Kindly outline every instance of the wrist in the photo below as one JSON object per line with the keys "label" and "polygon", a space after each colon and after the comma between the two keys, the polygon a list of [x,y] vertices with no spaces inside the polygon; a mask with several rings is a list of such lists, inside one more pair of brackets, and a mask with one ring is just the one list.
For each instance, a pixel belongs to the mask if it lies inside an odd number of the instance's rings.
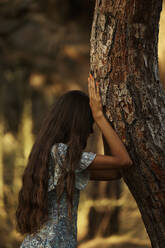
{"label": "wrist", "polygon": [[93,116],[93,117],[96,123],[100,122],[104,117],[105,119],[103,112],[101,111],[98,113],[96,113],[98,114]]}

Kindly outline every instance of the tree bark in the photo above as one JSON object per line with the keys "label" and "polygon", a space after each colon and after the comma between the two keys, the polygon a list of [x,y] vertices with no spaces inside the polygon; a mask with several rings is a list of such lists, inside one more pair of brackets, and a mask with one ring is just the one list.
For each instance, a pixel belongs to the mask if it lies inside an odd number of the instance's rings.
{"label": "tree bark", "polygon": [[162,0],[131,0],[127,1],[113,0],[96,0],[95,10],[91,35],[91,69],[96,80],[100,81],[100,89],[105,115],[124,143],[134,163],[131,169],[123,171],[124,179],[135,199],[138,205],[140,211],[153,248],[165,248],[165,161],[165,93],[159,79],[158,64],[158,57],[157,53],[158,47],[159,19],[162,6]]}

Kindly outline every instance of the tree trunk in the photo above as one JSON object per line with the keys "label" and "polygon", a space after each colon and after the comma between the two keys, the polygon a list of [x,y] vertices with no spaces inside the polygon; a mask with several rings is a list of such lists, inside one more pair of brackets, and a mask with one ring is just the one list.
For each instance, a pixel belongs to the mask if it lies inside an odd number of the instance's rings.
{"label": "tree trunk", "polygon": [[132,168],[123,171],[124,178],[139,207],[145,226],[151,241],[152,247],[157,248],[165,248],[165,165],[164,161],[165,155],[165,94],[159,79],[157,50],[158,44],[159,21],[162,4],[162,0],[143,0],[122,1],[118,0],[112,1],[102,0],[96,0],[95,10],[91,36],[91,71],[93,71],[95,79],[100,82],[100,90],[105,113],[107,117],[127,148],[134,163]]}

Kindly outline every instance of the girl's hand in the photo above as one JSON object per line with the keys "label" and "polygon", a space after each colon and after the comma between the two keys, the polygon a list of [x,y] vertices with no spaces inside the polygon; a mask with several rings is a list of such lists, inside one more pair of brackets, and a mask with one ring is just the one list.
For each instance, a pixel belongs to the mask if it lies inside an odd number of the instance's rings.
{"label": "girl's hand", "polygon": [[94,120],[96,121],[101,117],[103,116],[102,104],[99,90],[99,85],[97,81],[96,84],[96,88],[95,85],[94,78],[93,78],[91,74],[90,73],[90,77],[88,77],[88,89],[90,101],[90,105],[92,112]]}

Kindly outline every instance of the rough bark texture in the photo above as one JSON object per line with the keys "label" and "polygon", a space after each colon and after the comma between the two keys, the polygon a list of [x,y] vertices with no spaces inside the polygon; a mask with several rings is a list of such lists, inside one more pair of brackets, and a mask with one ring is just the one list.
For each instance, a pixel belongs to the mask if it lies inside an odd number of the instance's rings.
{"label": "rough bark texture", "polygon": [[107,117],[127,148],[134,163],[133,167],[124,172],[124,178],[139,207],[145,226],[151,241],[152,247],[157,248],[165,248],[165,141],[165,94],[159,79],[157,50],[158,44],[159,19],[162,6],[162,0],[114,0],[96,0],[95,12],[94,17],[91,36],[91,71],[93,71],[95,77],[100,83],[100,89],[105,113]]}

